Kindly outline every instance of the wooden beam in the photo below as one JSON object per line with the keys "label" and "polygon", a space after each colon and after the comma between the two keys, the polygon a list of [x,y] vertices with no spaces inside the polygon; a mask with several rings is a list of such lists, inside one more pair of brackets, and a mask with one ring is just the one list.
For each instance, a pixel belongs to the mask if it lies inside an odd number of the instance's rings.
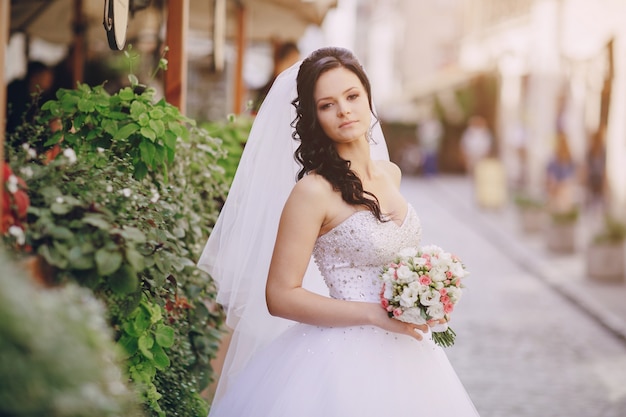
{"label": "wooden beam", "polygon": [[187,69],[187,60],[186,45],[189,22],[189,0],[168,0],[167,5],[166,44],[169,50],[167,54],[168,68],[165,72],[164,84],[165,92],[165,98],[167,102],[179,108],[181,114],[186,114]]}
{"label": "wooden beam", "polygon": [[[9,41],[10,15],[10,0],[0,0],[0,31],[0,167],[4,162],[4,154],[6,123],[6,104],[7,102],[5,76],[5,61],[7,46]],[[0,168],[0,220],[2,217],[4,186],[3,170]]]}
{"label": "wooden beam", "polygon": [[237,57],[235,69],[234,83],[235,83],[234,89],[233,112],[235,114],[240,114],[244,109],[243,104],[244,94],[245,94],[243,82],[243,62],[245,54],[246,42],[246,6],[240,2],[237,2],[236,9],[237,32],[236,33],[236,53]]}
{"label": "wooden beam", "polygon": [[83,82],[84,78],[85,45],[85,39],[86,25],[83,10],[83,0],[74,0],[74,12],[72,24],[74,37],[72,47],[72,54],[70,58],[72,61],[72,71],[73,83],[72,88],[76,87],[77,82]]}

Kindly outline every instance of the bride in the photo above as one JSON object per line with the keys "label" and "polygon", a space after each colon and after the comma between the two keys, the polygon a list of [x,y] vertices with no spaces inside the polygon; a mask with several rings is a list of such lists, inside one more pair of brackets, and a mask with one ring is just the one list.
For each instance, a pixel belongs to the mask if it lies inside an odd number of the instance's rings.
{"label": "bride", "polygon": [[418,216],[399,191],[401,175],[398,167],[388,159],[384,138],[374,114],[369,80],[357,59],[346,48],[321,48],[279,76],[257,115],[228,198],[198,265],[209,272],[218,284],[218,300],[227,310],[227,324],[235,330],[209,416],[292,417],[330,417],[398,415],[463,417],[479,415],[441,348],[433,342],[429,327],[401,322],[389,317],[379,303],[381,283],[378,276],[383,265],[391,261],[402,247],[419,245],[421,226]]}

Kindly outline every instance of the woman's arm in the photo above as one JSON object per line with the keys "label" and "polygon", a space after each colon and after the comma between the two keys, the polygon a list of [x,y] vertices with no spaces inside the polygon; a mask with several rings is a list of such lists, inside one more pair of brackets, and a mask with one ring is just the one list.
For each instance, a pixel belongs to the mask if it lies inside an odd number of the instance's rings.
{"label": "woman's arm", "polygon": [[270,266],[266,289],[266,298],[269,311],[273,315],[308,324],[332,327],[339,327],[355,325],[374,325],[389,331],[406,334],[421,340],[421,334],[414,329],[426,330],[426,326],[411,325],[389,318],[386,311],[377,304],[333,299],[308,291],[302,287],[302,282],[318,235],[327,218],[327,210],[336,198],[329,184],[317,176],[309,176],[298,182],[287,201],[281,217],[275,246]]}

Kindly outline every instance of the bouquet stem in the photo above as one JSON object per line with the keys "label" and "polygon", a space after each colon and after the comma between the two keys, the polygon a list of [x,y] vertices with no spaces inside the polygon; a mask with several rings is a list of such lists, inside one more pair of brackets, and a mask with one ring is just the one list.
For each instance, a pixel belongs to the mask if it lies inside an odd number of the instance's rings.
{"label": "bouquet stem", "polygon": [[445,331],[441,332],[433,332],[432,335],[433,341],[437,344],[442,347],[449,347],[453,345],[455,340],[456,334],[449,326]]}

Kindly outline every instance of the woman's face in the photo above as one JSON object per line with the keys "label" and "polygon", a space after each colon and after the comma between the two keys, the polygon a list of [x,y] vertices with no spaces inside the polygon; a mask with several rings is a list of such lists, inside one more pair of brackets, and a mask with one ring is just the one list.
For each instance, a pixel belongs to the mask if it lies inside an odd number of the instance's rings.
{"label": "woman's face", "polygon": [[322,128],[331,140],[337,143],[347,143],[364,138],[370,126],[372,116],[366,91],[357,75],[342,66],[325,72],[318,78],[314,93],[317,117]]}

